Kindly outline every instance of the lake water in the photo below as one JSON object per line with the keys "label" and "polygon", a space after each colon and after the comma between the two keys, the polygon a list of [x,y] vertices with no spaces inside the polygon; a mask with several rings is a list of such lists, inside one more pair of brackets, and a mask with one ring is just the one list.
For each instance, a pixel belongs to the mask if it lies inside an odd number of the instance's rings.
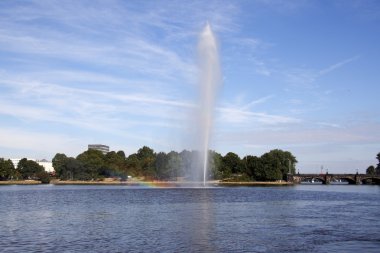
{"label": "lake water", "polygon": [[67,186],[39,185],[35,186],[0,186],[0,252],[380,252],[380,187],[360,185],[302,185],[291,187],[259,187],[201,188],[176,188],[172,189],[117,186]]}

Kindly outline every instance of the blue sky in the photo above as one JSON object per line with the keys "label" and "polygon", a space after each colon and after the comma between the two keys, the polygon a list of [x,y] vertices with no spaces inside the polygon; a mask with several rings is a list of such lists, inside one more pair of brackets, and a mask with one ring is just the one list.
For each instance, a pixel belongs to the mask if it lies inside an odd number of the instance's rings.
{"label": "blue sky", "polygon": [[134,153],[145,144],[157,151],[192,149],[189,134],[195,123],[190,114],[196,102],[198,87],[197,45],[200,32],[208,20],[219,41],[223,84],[217,99],[211,148],[223,154],[232,150],[242,157],[248,154],[259,156],[275,148],[291,151],[297,158],[300,172],[319,172],[322,165],[331,173],[364,171],[370,165],[376,164],[376,155],[380,150],[379,96],[380,92],[380,2],[375,0],[329,1],[282,1],[278,0],[214,1],[17,1],[6,0],[0,2],[0,157],[28,157],[50,159],[58,152],[74,156],[84,151],[90,143],[108,144],[112,150],[123,150],[128,154]]}

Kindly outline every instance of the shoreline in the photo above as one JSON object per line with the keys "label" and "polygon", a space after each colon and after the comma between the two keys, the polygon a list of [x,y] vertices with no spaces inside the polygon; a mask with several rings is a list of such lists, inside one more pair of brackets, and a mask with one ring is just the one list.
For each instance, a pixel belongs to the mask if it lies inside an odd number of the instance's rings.
{"label": "shoreline", "polygon": [[293,186],[294,184],[294,183],[283,181],[279,182],[275,181],[264,182],[264,181],[249,181],[245,182],[219,182],[218,185],[223,186]]}
{"label": "shoreline", "polygon": [[[179,181],[122,181],[118,180],[112,181],[96,181],[66,180],[53,180],[48,184],[55,185],[108,185],[123,186],[143,186],[167,188],[174,187],[203,187],[203,182]],[[206,183],[206,187],[215,186],[228,187],[251,186],[293,186],[293,183],[285,182],[257,182],[259,181],[252,182],[248,181],[228,182],[224,182],[216,180],[214,181],[209,181]],[[31,180],[11,180],[9,181],[0,181],[0,185],[37,185],[42,184],[41,181]]]}
{"label": "shoreline", "polygon": [[11,180],[7,181],[0,181],[0,186],[3,185],[37,185],[42,184],[41,181],[31,180]]}
{"label": "shoreline", "polygon": [[[118,181],[120,180],[114,181],[81,181],[77,180],[71,181],[62,181],[54,180],[49,183],[55,185],[116,185],[135,186],[139,186],[162,187],[186,187],[203,186],[202,182],[170,181]],[[206,186],[239,186],[291,186],[295,184],[286,182],[243,182],[231,182],[211,181],[206,182]]]}

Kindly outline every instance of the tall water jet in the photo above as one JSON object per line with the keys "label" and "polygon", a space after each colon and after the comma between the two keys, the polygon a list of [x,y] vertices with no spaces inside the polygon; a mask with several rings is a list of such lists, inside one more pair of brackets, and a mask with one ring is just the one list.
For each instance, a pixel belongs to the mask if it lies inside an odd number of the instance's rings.
{"label": "tall water jet", "polygon": [[199,67],[200,96],[199,111],[198,113],[199,117],[199,131],[200,157],[203,168],[203,185],[206,186],[207,174],[207,170],[209,159],[209,149],[213,118],[216,96],[218,88],[221,82],[221,76],[217,42],[209,23],[207,23],[200,35],[198,47]]}

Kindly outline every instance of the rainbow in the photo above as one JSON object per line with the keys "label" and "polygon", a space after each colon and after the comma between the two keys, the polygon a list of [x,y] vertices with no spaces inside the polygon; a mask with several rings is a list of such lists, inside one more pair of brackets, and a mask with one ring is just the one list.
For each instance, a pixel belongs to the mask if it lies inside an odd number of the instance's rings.
{"label": "rainbow", "polygon": [[180,186],[180,184],[174,182],[162,181],[143,181],[134,179],[132,182],[126,182],[127,185],[132,186],[142,187],[153,188],[172,188]]}
{"label": "rainbow", "polygon": [[[152,188],[179,188],[177,187],[184,188],[205,188],[202,183],[203,182],[190,182],[162,181],[155,181],[157,180],[151,181],[143,181],[135,179],[133,181],[129,181],[125,182],[126,185],[131,186],[141,187]],[[212,187],[216,186],[214,185],[215,186],[210,186]]]}

